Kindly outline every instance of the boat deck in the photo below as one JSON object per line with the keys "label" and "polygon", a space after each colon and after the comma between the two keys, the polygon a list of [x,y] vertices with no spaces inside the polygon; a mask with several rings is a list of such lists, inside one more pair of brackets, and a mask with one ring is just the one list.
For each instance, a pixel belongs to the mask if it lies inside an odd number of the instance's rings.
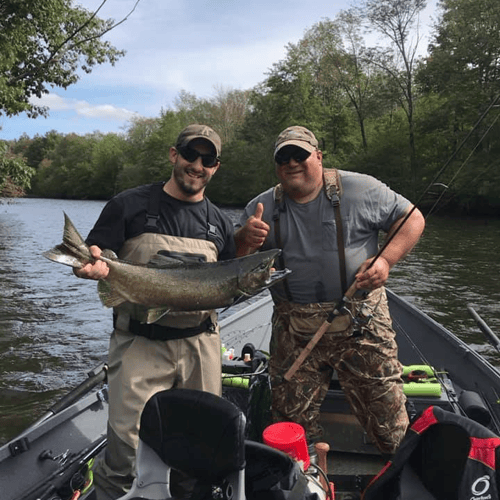
{"label": "boat deck", "polygon": [[[500,374],[475,352],[451,333],[409,304],[388,291],[389,302],[398,344],[400,361],[407,367],[427,366],[431,371],[428,389],[439,389],[427,393],[423,385],[410,387],[410,381],[406,379],[407,407],[410,418],[432,405],[453,412],[463,414],[464,410],[461,399],[463,392],[471,392],[485,402],[484,412],[492,419],[490,429],[498,434],[500,415],[499,399],[496,388],[500,388]],[[386,465],[386,458],[382,457],[376,448],[367,438],[366,434],[354,416],[334,375],[321,411],[321,423],[324,429],[324,440],[330,447],[327,463],[327,472],[330,480],[335,484],[336,500],[357,499],[368,483]],[[272,301],[267,297],[237,313],[221,323],[221,336],[227,347],[234,347],[237,354],[248,342],[257,350],[268,352],[271,326]],[[248,369],[241,361],[233,365],[226,363],[224,369],[237,374]],[[245,392],[239,389],[239,401],[245,401]]]}

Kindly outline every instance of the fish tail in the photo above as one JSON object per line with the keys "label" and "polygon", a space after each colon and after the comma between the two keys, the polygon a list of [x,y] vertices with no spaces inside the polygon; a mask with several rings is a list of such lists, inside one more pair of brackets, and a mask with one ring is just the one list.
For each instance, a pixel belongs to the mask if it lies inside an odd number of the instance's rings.
{"label": "fish tail", "polygon": [[72,267],[79,268],[88,263],[94,260],[87,245],[69,217],[64,213],[65,222],[63,236],[63,242],[50,250],[43,253],[43,255],[50,260],[67,265]]}

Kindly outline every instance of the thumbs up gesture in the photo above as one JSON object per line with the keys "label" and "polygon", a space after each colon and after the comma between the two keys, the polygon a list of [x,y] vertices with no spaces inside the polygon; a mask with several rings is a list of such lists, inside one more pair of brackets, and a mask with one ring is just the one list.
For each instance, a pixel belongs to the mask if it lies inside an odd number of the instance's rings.
{"label": "thumbs up gesture", "polygon": [[262,203],[258,203],[254,214],[248,218],[244,226],[235,232],[235,238],[238,256],[242,256],[247,255],[256,251],[262,246],[269,232],[270,228],[266,222],[262,220],[264,210],[264,206]]}

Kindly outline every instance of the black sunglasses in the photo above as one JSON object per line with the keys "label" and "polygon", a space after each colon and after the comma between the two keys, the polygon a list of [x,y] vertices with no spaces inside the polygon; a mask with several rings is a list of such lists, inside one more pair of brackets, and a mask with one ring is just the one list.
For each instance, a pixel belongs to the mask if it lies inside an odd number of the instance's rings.
{"label": "black sunglasses", "polygon": [[202,154],[196,150],[187,146],[183,147],[177,147],[176,149],[186,161],[192,163],[196,161],[198,157],[201,157],[202,165],[207,168],[212,168],[216,166],[219,161],[218,157],[212,154]]}
{"label": "black sunglasses", "polygon": [[295,147],[289,148],[285,147],[276,153],[275,158],[275,162],[280,165],[288,164],[292,158],[297,162],[300,163],[306,160],[311,154],[311,152],[305,150],[299,147]]}

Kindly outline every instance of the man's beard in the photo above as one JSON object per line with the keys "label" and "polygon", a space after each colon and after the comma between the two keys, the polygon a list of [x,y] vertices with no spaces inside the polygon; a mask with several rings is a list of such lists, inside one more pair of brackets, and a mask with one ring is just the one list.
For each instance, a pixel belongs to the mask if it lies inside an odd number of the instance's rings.
{"label": "man's beard", "polygon": [[190,183],[185,181],[185,177],[188,176],[189,169],[184,169],[176,164],[174,167],[174,178],[179,188],[183,192],[188,195],[194,195],[199,193],[204,190],[210,179],[208,176],[198,177],[199,180],[202,181],[201,185],[195,187]]}

